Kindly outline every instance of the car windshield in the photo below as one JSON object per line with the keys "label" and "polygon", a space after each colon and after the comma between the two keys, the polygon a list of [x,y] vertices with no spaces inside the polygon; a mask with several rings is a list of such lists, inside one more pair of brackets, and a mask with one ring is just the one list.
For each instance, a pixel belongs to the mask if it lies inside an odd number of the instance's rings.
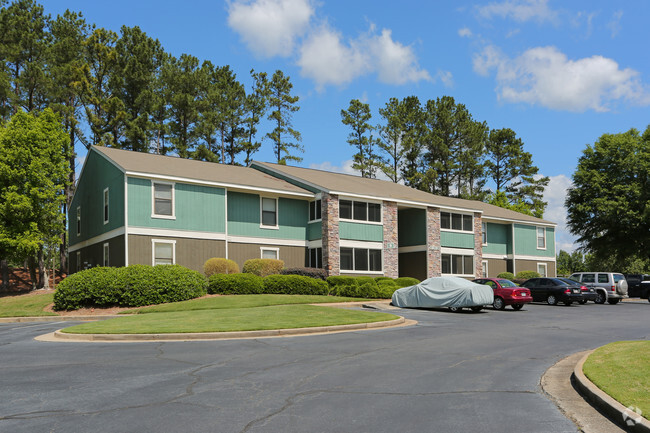
{"label": "car windshield", "polygon": [[511,281],[506,279],[499,279],[498,282],[502,288],[510,288],[517,287],[517,285]]}

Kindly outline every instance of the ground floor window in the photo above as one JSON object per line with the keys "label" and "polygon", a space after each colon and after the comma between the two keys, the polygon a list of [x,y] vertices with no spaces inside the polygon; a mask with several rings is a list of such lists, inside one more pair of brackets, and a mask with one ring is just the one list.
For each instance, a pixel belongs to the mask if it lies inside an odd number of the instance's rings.
{"label": "ground floor window", "polygon": [[465,275],[473,275],[474,273],[473,267],[474,263],[474,257],[470,255],[442,254],[442,270],[441,268],[442,274]]}
{"label": "ground floor window", "polygon": [[77,251],[76,254],[76,270],[79,271],[81,270],[81,255],[80,251]]}
{"label": "ground floor window", "polygon": [[175,241],[157,240],[152,240],[153,252],[153,265],[168,265],[175,264]]}
{"label": "ground floor window", "polygon": [[538,263],[537,266],[537,271],[540,275],[542,277],[547,277],[547,264],[543,263]]}
{"label": "ground floor window", "polygon": [[379,249],[351,248],[340,248],[340,266],[341,270],[360,271],[376,271],[380,272],[382,269],[382,251]]}
{"label": "ground floor window", "polygon": [[261,248],[261,258],[266,259],[279,259],[279,249],[277,248]]}
{"label": "ground floor window", "polygon": [[308,267],[317,268],[323,268],[322,259],[322,247],[316,248],[308,248]]}
{"label": "ground floor window", "polygon": [[486,261],[482,261],[482,270],[481,274],[483,278],[488,278],[488,262]]}
{"label": "ground floor window", "polygon": [[103,246],[103,266],[105,267],[109,266],[109,243],[104,243]]}

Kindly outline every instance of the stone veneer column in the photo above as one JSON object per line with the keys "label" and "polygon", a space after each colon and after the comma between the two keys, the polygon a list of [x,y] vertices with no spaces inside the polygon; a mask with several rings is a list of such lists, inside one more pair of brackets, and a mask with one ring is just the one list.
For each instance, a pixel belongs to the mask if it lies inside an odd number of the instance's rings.
{"label": "stone veneer column", "polygon": [[474,257],[475,267],[474,274],[475,278],[482,278],[482,246],[483,242],[482,223],[482,217],[481,213],[476,212],[474,215]]}
{"label": "stone veneer column", "polygon": [[427,256],[427,278],[436,277],[441,276],[441,255],[440,232],[440,210],[437,208],[428,207],[426,210],[426,216]]}
{"label": "stone veneer column", "polygon": [[328,276],[336,275],[340,275],[339,220],[339,201],[338,196],[323,193],[321,198],[322,232],[322,255],[323,265]]}
{"label": "stone veneer column", "polygon": [[398,229],[397,220],[398,216],[397,203],[384,201],[382,207],[383,217],[382,215],[383,227],[383,268],[384,276],[392,278],[399,277],[398,235]]}

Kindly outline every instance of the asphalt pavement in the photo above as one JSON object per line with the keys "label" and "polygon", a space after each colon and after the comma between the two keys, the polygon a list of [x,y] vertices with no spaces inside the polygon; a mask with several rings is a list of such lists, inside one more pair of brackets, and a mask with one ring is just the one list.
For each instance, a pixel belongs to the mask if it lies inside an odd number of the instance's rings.
{"label": "asphalt pavement", "polygon": [[489,310],[479,313],[451,313],[445,310],[397,310],[397,314],[419,322],[414,326],[322,335],[215,341],[113,343],[41,342],[33,338],[73,324],[71,322],[0,323],[0,431],[5,432],[464,432],[576,432],[578,428],[541,389],[540,381],[547,369],[571,354],[600,346],[612,341],[646,339],[650,336],[647,319],[650,303],[625,303],[614,305],[549,306],[535,303],[518,312]]}

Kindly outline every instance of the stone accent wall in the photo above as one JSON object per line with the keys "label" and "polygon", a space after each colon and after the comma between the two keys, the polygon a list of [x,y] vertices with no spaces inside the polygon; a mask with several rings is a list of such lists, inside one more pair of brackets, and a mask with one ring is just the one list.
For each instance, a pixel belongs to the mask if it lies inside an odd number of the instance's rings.
{"label": "stone accent wall", "polygon": [[481,213],[476,212],[478,213],[474,213],[474,261],[475,267],[474,274],[475,278],[482,278],[482,245],[483,241],[482,230],[482,217]]}
{"label": "stone accent wall", "polygon": [[382,206],[383,210],[383,268],[384,276],[392,278],[399,278],[399,265],[398,242],[398,232],[397,217],[398,219],[397,203],[384,201]]}
{"label": "stone accent wall", "polygon": [[441,261],[440,216],[440,210],[437,208],[428,207],[426,211],[427,255],[427,278],[436,277],[441,276]]}
{"label": "stone accent wall", "polygon": [[322,208],[322,252],[323,266],[328,276],[336,275],[340,275],[339,213],[339,201],[338,196],[323,193],[321,198]]}

